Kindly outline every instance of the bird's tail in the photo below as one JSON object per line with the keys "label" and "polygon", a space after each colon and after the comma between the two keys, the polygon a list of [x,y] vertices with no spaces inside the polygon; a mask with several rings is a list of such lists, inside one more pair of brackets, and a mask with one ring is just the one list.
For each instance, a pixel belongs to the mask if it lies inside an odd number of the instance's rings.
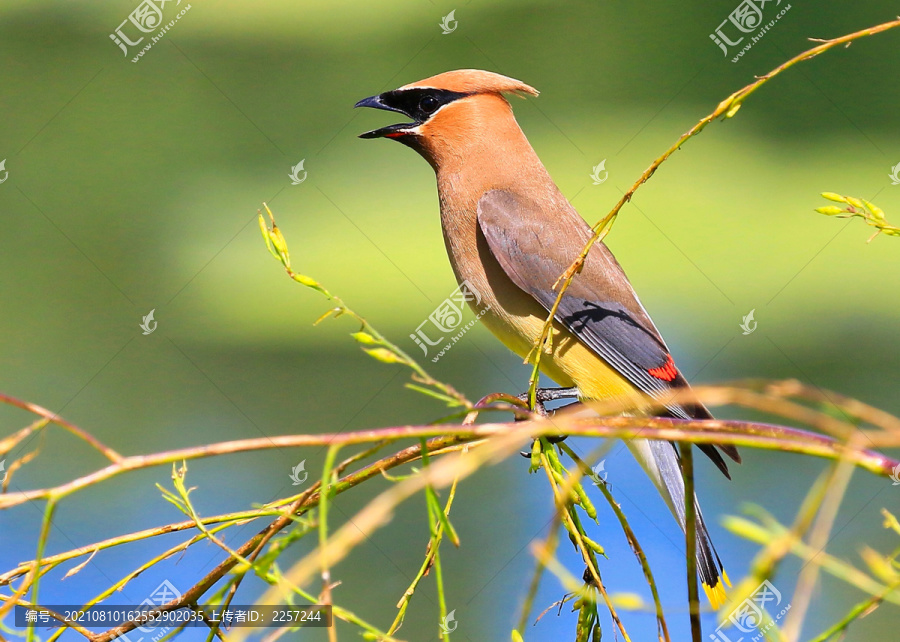
{"label": "bird's tail", "polygon": [[[674,444],[660,440],[631,440],[626,443],[655,485],[684,531],[685,527],[685,490],[680,465],[680,459]],[[697,537],[696,553],[698,573],[708,600],[714,609],[718,609],[726,599],[725,585],[731,586],[730,582],[712,542],[695,495],[694,499]]]}

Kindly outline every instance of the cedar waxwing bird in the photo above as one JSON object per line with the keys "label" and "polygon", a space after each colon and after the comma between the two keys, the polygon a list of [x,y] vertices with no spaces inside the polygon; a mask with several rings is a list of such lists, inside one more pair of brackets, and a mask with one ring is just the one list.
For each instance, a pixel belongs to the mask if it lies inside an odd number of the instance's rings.
{"label": "cedar waxwing bird", "polygon": [[[593,231],[558,189],[519,126],[504,94],[538,96],[538,91],[523,82],[494,73],[477,70],[459,70],[440,74],[360,101],[355,105],[395,111],[413,120],[361,134],[361,138],[392,138],[414,149],[428,161],[436,173],[442,227],[450,262],[458,283],[466,283],[481,295],[480,304],[470,301],[489,330],[516,354],[525,357],[539,339],[547,316],[558,296],[553,285],[582,251]],[[626,397],[637,407],[648,406],[648,396],[665,406],[656,413],[678,418],[713,418],[700,403],[682,404],[666,403],[675,390],[689,387],[615,257],[603,243],[594,244],[556,310],[552,350],[541,357],[541,371],[583,401]],[[685,525],[685,492],[678,451],[673,443],[657,440],[629,440],[629,446],[684,529]],[[711,604],[717,609],[724,601],[727,578],[697,505],[697,569]],[[714,445],[698,446],[729,479],[726,463]],[[736,447],[719,446],[732,460],[741,462]]]}

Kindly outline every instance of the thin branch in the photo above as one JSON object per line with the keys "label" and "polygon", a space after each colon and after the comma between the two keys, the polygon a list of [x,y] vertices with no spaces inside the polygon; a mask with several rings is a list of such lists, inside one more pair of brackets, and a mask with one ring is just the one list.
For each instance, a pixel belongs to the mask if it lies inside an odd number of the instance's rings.
{"label": "thin branch", "polygon": [[[461,479],[492,457],[498,443],[507,439],[529,441],[535,436],[564,434],[613,438],[645,438],[698,443],[724,443],[802,453],[834,459],[842,457],[876,474],[889,476],[897,462],[881,454],[848,446],[832,438],[807,431],[761,423],[730,421],[690,421],[664,418],[608,417],[585,420],[559,413],[551,419],[506,423],[395,427],[351,433],[316,435],[296,435],[221,443],[142,456],[128,457],[99,471],[55,488],[17,493],[0,497],[0,506],[12,506],[37,497],[54,501],[70,493],[130,470],[202,457],[279,447],[363,444],[374,444],[367,453],[399,439],[436,437],[428,442],[427,452],[446,452],[477,441],[479,455],[471,467],[447,468],[447,474]],[[281,499],[264,509],[282,506],[282,515],[236,551],[239,556],[251,556],[268,538],[294,521],[294,516],[310,509],[319,502],[316,485],[290,501]],[[343,478],[335,484],[334,492],[339,493],[402,463],[413,461],[422,455],[421,446],[416,445],[385,458]],[[168,610],[195,602],[236,565],[236,561],[230,557],[184,594],[180,600],[163,607]],[[734,390],[712,388],[699,391],[707,397],[719,396],[719,400],[741,397]],[[335,540],[340,544],[339,536],[330,538],[326,548],[343,556],[357,543],[347,540],[342,547],[334,548]],[[25,565],[26,573],[42,573],[56,565],[43,560]],[[879,441],[887,445],[900,443],[896,434],[868,431],[866,435],[880,436]],[[103,642],[134,628],[134,623],[103,633],[97,642]],[[765,406],[770,395],[756,394],[747,405]],[[374,523],[381,524],[392,508],[384,503],[375,512],[382,511]],[[430,475],[455,456],[449,454],[426,472]],[[842,421],[828,426],[836,433],[847,434]],[[816,412],[806,419],[819,421]],[[407,488],[404,492],[415,493],[415,489]]]}
{"label": "thin branch", "polygon": [[[837,514],[846,492],[855,467],[849,461],[839,460],[836,464],[833,481],[829,484],[823,503],[810,536],[809,545],[814,549],[824,551],[830,537]],[[819,566],[813,562],[802,567],[796,586],[794,596],[791,601],[792,609],[788,614],[783,629],[783,633],[789,642],[799,641],[801,627],[812,599],[812,595],[818,575]]]}
{"label": "thin branch", "polygon": [[328,291],[323,285],[311,277],[304,275],[293,270],[286,239],[275,222],[274,215],[268,206],[263,203],[271,225],[271,229],[260,211],[258,219],[260,229],[268,250],[283,266],[290,279],[318,292],[334,302],[335,306],[318,319],[316,324],[332,315],[336,317],[345,315],[354,319],[360,324],[360,329],[351,335],[366,353],[376,360],[386,363],[404,365],[413,371],[412,380],[427,387],[407,384],[409,388],[439,399],[451,406],[460,406],[468,409],[472,409],[472,403],[452,386],[433,377],[407,353],[384,336],[364,318],[344,303],[342,299]]}
{"label": "thin branch", "polygon": [[579,255],[559,278],[554,286],[559,286],[559,293],[545,322],[540,336],[535,343],[529,357],[535,359],[529,387],[530,408],[534,406],[541,356],[550,341],[556,311],[573,279],[580,271],[593,245],[603,239],[610,231],[621,208],[631,200],[638,188],[649,180],[658,168],[687,141],[700,133],[712,122],[721,116],[724,120],[733,117],[748,97],[766,82],[798,63],[810,59],[835,47],[900,26],[900,17],[892,21],[848,34],[838,38],[823,41],[818,45],[788,60],[720,102],[716,109],[697,123],[651,164],[625,193],[608,214],[592,227],[593,234]]}
{"label": "thin branch", "polygon": [[[568,489],[564,488],[554,476],[556,466],[559,462],[545,438],[541,442],[542,447],[540,455],[544,469],[548,477],[562,521],[579,551],[591,577],[591,582],[601,595],[614,623],[623,636],[626,642],[630,642],[630,638],[608,594],[600,576],[597,561],[593,550],[588,546],[583,529],[574,512],[569,510],[571,503],[567,498],[569,496]],[[552,465],[550,461],[551,455],[555,460]]]}
{"label": "thin branch", "polygon": [[824,632],[809,642],[825,642],[832,639],[839,633],[843,632],[857,619],[870,613],[879,606],[886,596],[900,588],[900,582],[897,582],[886,588],[880,593],[869,598],[854,606],[847,615]]}
{"label": "thin branch", "polygon": [[900,418],[871,405],[831,390],[826,390],[806,384],[794,379],[778,381],[752,380],[734,382],[730,385],[737,387],[750,387],[757,386],[777,397],[794,397],[816,403],[835,406],[843,412],[854,418],[887,431],[900,434]]}
{"label": "thin branch", "polygon": [[[659,632],[660,636],[667,642],[671,642],[670,636],[663,611],[658,589],[647,558],[636,536],[619,504],[613,496],[606,483],[601,479],[598,484],[595,480],[595,485],[604,496],[617,518],[629,545],[640,564],[654,601]],[[583,475],[590,475],[592,471],[589,464],[600,456],[589,457],[588,462],[583,461],[565,442],[560,442],[559,447],[578,464]]]}
{"label": "thin branch", "polygon": [[[318,510],[319,530],[318,528],[320,549],[323,549],[328,540],[328,523],[327,519],[329,496],[331,492],[334,463],[341,446],[333,443],[328,449],[323,467],[323,471],[320,486],[320,496]],[[321,603],[325,605],[332,605],[330,566],[327,559],[323,554],[320,559],[321,565],[320,569],[322,582]],[[329,642],[336,642],[336,627],[328,627]],[[423,449],[425,444],[423,439]]]}
{"label": "thin branch", "polygon": [[[505,434],[489,441],[475,451],[471,451],[464,456],[458,454],[448,455],[428,467],[396,484],[372,500],[331,536],[324,548],[319,547],[296,563],[284,576],[294,584],[303,585],[316,571],[323,556],[332,567],[341,560],[366,537],[366,533],[387,523],[398,505],[422,490],[429,484],[439,487],[449,486],[458,477],[463,480],[487,463],[496,461],[512,454],[531,439],[527,433],[516,431]],[[284,598],[278,587],[271,587],[257,601],[261,604],[273,604]],[[250,634],[251,629],[246,628],[235,633],[238,642]]]}
{"label": "thin branch", "polygon": [[[15,398],[0,392],[0,402],[14,406],[40,416],[50,422],[60,426],[87,443],[111,461],[116,463],[123,458],[119,453],[104,444],[92,435],[56,414],[38,405]],[[0,452],[4,451],[6,440],[0,443]]]}
{"label": "thin branch", "polygon": [[[816,564],[833,576],[869,595],[883,595],[884,601],[900,606],[900,592],[884,590],[889,587],[884,583],[873,578],[850,564],[823,551],[812,547],[798,538],[792,536],[787,528],[773,520],[767,525],[761,525],[742,518],[729,517],[724,520],[726,528],[748,540],[765,545],[775,540],[787,541],[790,545],[787,552],[792,553],[806,563]],[[735,590],[732,604],[739,602],[757,587],[760,579],[754,579],[751,586],[746,587],[746,593],[742,594],[742,586]]]}
{"label": "thin branch", "polygon": [[[309,509],[318,503],[318,487],[320,482],[316,482],[313,486],[305,491],[290,505],[286,507],[282,515],[235,550],[240,555],[246,557],[252,554],[258,547],[262,546],[278,532],[293,523],[294,515]],[[407,448],[344,477],[333,487],[333,492],[340,493],[380,474],[384,471],[414,460],[420,456],[421,448],[418,444]],[[180,597],[160,607],[159,612],[176,610],[196,602],[238,564],[236,559],[228,557]],[[95,642],[110,642],[122,634],[130,631],[139,626],[137,622],[131,621],[104,632],[96,637]],[[429,448],[435,450],[442,448],[453,442],[453,438],[438,438],[429,442]],[[385,642],[391,642],[395,639],[386,635]],[[337,608],[334,615],[338,615]]]}
{"label": "thin branch", "polygon": [[[570,418],[558,416],[551,421],[526,421],[514,423],[491,423],[472,426],[450,424],[418,426],[404,426],[345,433],[327,433],[315,435],[288,435],[238,440],[128,457],[95,472],[56,487],[11,493],[0,496],[0,510],[38,499],[58,498],[129,471],[165,464],[226,454],[281,448],[357,444],[415,438],[446,436],[454,437],[460,442],[519,432],[536,436],[571,435],[629,439],[635,437],[699,443],[718,443],[800,453],[832,459],[845,456],[858,466],[878,475],[890,476],[897,461],[885,455],[868,450],[851,448],[832,438],[803,430],[766,423],[730,420],[689,420],[649,417],[605,417],[593,419]],[[886,438],[879,440],[882,446],[900,446],[900,438]]]}
{"label": "thin branch", "polygon": [[[44,558],[42,562],[45,568],[49,566],[54,567],[66,561],[86,555],[92,555],[99,551],[125,544],[152,538],[157,536],[196,528],[195,520],[186,520],[181,522],[172,523],[162,526],[145,529],[127,534],[113,537]],[[237,525],[262,517],[269,517],[278,515],[281,511],[266,509],[253,509],[253,510],[230,513],[202,518],[201,522],[205,525],[218,524],[224,522],[230,522]],[[8,584],[14,579],[28,572],[33,566],[33,562],[26,562],[0,575],[0,586]]]}
{"label": "thin branch", "polygon": [[697,574],[696,554],[697,550],[697,514],[694,496],[693,444],[681,442],[680,447],[680,460],[684,484],[685,502],[685,533],[686,549],[685,553],[691,634],[693,642],[702,642],[702,632],[700,620],[700,609]]}

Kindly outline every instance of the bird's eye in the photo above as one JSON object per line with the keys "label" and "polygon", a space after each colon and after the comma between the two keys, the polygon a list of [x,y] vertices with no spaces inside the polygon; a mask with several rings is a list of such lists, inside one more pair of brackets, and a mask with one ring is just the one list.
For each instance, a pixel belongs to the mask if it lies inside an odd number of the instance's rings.
{"label": "bird's eye", "polygon": [[433,113],[439,106],[439,101],[435,97],[431,96],[426,96],[421,99],[419,107],[422,111],[427,114]]}

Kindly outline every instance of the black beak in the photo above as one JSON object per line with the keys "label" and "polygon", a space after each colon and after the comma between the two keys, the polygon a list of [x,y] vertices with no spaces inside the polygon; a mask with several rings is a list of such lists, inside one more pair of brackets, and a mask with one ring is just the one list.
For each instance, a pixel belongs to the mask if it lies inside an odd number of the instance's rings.
{"label": "black beak", "polygon": [[[417,122],[392,125],[360,134],[360,138],[368,139],[384,137],[395,138],[411,133],[409,130],[417,125]],[[384,94],[364,98],[355,104],[353,108],[366,107],[407,114],[402,110],[385,103],[383,99]]]}
{"label": "black beak", "polygon": [[392,108],[386,106],[381,99],[381,95],[375,95],[358,101],[353,108],[366,107],[374,108],[378,109],[393,110]]}

